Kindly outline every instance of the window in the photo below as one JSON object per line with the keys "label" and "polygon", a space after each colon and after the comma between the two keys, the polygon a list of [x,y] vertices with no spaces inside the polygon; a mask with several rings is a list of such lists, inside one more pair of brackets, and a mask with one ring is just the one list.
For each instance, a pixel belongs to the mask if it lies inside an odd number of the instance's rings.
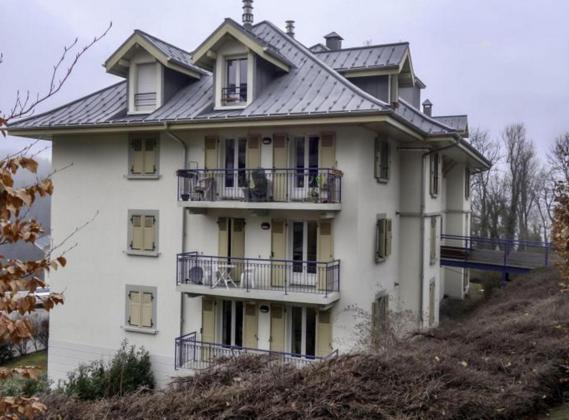
{"label": "window", "polygon": [[[242,138],[238,139],[225,139],[225,188],[232,188],[237,187],[242,188],[247,186],[247,177],[245,169],[246,167],[247,143],[247,138]],[[237,178],[237,186],[235,181]]]}
{"label": "window", "polygon": [[309,187],[311,188],[318,187],[319,163],[319,137],[315,136],[311,136],[307,137],[295,137],[293,145],[293,164],[296,170],[295,183],[295,188],[302,188]]}
{"label": "window", "polygon": [[222,90],[222,105],[238,105],[246,103],[248,99],[247,93],[248,63],[247,58],[232,58],[226,60],[226,81],[225,86]]}
{"label": "window", "polygon": [[130,210],[128,213],[128,237],[127,254],[137,255],[158,256],[158,211],[150,210]]}
{"label": "window", "polygon": [[471,182],[471,175],[470,168],[466,168],[465,171],[465,199],[469,200],[468,199],[470,198]]}
{"label": "window", "polygon": [[435,264],[435,263],[437,259],[437,218],[436,216],[432,216],[430,222],[431,220],[430,227],[430,263],[431,265]]}
{"label": "window", "polygon": [[385,215],[378,215],[376,223],[376,227],[375,258],[376,263],[383,261],[391,254],[392,246],[392,220],[385,217]]}
{"label": "window", "polygon": [[158,143],[158,138],[154,136],[134,136],[130,139],[129,146],[129,165],[128,178],[158,178]]}
{"label": "window", "polygon": [[138,112],[151,112],[155,110],[157,105],[157,74],[157,67],[156,63],[146,63],[142,64],[136,64],[136,83],[135,85],[136,89],[134,93],[134,110]]}
{"label": "window", "polygon": [[126,285],[126,292],[125,329],[133,331],[156,333],[156,288],[152,287]]}
{"label": "window", "polygon": [[290,329],[291,337],[290,342],[291,348],[290,352],[295,355],[304,355],[308,357],[314,357],[316,353],[316,309],[307,307],[292,307],[290,319],[291,331]]}
{"label": "window", "polygon": [[439,154],[435,153],[430,155],[430,192],[432,197],[436,197],[439,192],[439,186],[440,158]]}
{"label": "window", "polygon": [[243,344],[243,302],[239,301],[224,300],[222,303],[222,329],[221,334],[222,344],[228,346],[236,346],[241,347]]}
{"label": "window", "polygon": [[377,181],[385,183],[389,180],[390,174],[390,164],[391,158],[390,153],[391,151],[389,142],[385,140],[376,139],[375,144],[375,156],[374,175]]}

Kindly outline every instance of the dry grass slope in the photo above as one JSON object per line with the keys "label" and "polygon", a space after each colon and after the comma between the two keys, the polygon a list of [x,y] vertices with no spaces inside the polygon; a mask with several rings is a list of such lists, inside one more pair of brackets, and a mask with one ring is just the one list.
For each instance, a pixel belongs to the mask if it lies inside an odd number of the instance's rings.
{"label": "dry grass slope", "polygon": [[169,391],[142,394],[90,403],[77,402],[54,394],[43,398],[50,408],[48,418],[128,419],[173,418],[248,418],[257,417],[277,419],[328,418],[441,419],[509,419],[532,418],[552,404],[560,401],[569,379],[569,295],[559,293],[559,275],[551,270],[541,270],[513,281],[506,289],[498,291],[467,317],[405,342],[398,343],[396,348],[381,354],[364,354],[348,355],[303,370],[267,364],[262,358],[246,357],[231,361],[195,377],[178,380]]}

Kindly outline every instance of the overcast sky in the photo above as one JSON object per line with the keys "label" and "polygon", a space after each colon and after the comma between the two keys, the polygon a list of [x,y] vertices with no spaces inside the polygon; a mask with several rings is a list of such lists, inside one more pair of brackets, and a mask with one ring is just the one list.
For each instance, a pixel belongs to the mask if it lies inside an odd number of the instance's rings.
{"label": "overcast sky", "polygon": [[[468,113],[471,127],[487,128],[496,138],[506,124],[524,121],[542,156],[557,135],[569,130],[569,1],[563,0],[313,0],[254,0],[254,21],[269,20],[282,27],[287,19],[295,19],[297,39],[309,46],[322,41],[322,36],[333,30],[344,36],[344,46],[410,41],[415,72],[428,85],[422,96],[434,102],[434,115]],[[227,17],[241,21],[241,0],[80,0],[2,0],[0,19],[0,50],[4,55],[4,63],[0,65],[0,110],[6,110],[13,102],[17,89],[43,92],[46,88],[51,68],[64,46],[78,36],[81,45],[87,43],[93,36],[102,32],[111,20],[113,25],[112,31],[85,56],[62,91],[37,111],[43,111],[117,82],[119,78],[105,73],[102,63],[137,27],[187,50],[191,51]],[[0,152],[7,150],[9,144],[22,145],[20,139],[0,143]]]}

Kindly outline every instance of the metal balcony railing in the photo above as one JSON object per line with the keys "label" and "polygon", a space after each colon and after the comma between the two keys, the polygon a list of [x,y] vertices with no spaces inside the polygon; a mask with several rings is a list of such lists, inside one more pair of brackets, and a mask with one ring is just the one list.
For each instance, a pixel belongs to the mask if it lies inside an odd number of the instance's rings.
{"label": "metal balcony railing", "polygon": [[340,291],[340,261],[325,262],[292,260],[224,257],[200,255],[196,252],[182,253],[177,255],[177,285],[192,285],[210,288],[239,288],[246,291],[265,290],[281,292],[285,294],[294,293],[304,293],[319,294],[326,297],[331,293]]}
{"label": "metal balcony railing", "polygon": [[249,202],[300,202],[323,203],[341,203],[341,186],[342,172],[336,169],[322,168],[248,169],[244,169],[198,169],[178,170],[178,199],[184,201],[214,201],[233,200]]}
{"label": "metal balcony railing", "polygon": [[222,95],[221,100],[223,105],[227,105],[238,104],[247,102],[247,84],[242,84],[238,86],[231,86],[222,88]]}
{"label": "metal balcony railing", "polygon": [[175,368],[200,369],[208,368],[218,360],[222,359],[235,358],[247,354],[267,357],[271,361],[278,363],[292,364],[298,367],[303,367],[318,361],[326,360],[337,356],[338,352],[337,350],[324,357],[315,356],[265,350],[244,347],[225,345],[218,343],[209,343],[197,340],[197,332],[192,333],[179,337],[175,339]]}

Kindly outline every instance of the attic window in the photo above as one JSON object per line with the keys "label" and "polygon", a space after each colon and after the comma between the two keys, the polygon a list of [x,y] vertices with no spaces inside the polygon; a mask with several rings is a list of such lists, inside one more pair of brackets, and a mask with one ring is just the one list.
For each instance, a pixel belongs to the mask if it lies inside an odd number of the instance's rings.
{"label": "attic window", "polygon": [[134,97],[134,111],[139,112],[151,112],[155,110],[157,106],[157,67],[156,63],[136,64],[136,77]]}
{"label": "attic window", "polygon": [[222,105],[238,105],[245,104],[248,98],[247,95],[248,62],[246,57],[242,57],[238,58],[231,58],[226,60],[226,80],[225,87],[222,88]]}

